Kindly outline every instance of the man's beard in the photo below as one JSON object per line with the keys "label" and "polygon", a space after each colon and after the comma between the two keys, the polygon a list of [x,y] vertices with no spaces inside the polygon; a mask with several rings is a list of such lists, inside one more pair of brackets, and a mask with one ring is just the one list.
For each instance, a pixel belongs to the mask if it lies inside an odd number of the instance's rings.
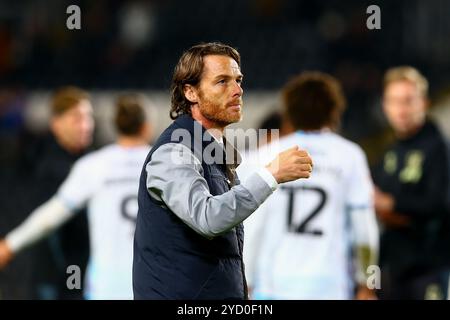
{"label": "man's beard", "polygon": [[[241,111],[239,112],[233,112],[229,110],[229,106],[223,107],[223,106],[215,103],[205,98],[201,97],[201,101],[199,104],[200,111],[203,116],[210,121],[215,123],[221,127],[225,127],[233,123],[241,121],[242,115]],[[243,104],[241,99],[238,99],[231,104],[240,104],[242,109]]]}

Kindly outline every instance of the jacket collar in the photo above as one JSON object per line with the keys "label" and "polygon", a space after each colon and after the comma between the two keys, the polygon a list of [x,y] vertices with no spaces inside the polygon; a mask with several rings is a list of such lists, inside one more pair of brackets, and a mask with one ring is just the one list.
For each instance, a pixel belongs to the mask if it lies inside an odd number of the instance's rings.
{"label": "jacket collar", "polygon": [[[201,125],[201,123],[195,120],[190,115],[184,114],[177,118],[174,122],[177,127],[188,130],[190,137],[190,142],[191,149],[197,157],[203,155],[204,150],[221,150],[222,156],[222,164],[229,164],[236,167],[241,163],[242,159],[240,154],[224,136],[223,140],[223,145],[218,143],[214,137]],[[225,159],[230,159],[233,161],[227,162]]]}

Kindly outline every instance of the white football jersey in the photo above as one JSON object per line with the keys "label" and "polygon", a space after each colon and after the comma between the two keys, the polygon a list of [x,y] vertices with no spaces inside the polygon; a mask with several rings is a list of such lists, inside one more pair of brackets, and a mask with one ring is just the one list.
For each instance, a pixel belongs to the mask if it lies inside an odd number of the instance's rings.
{"label": "white football jersey", "polygon": [[150,146],[131,147],[127,148],[114,144],[104,147],[83,157],[76,162],[68,177],[58,191],[58,197],[71,208],[75,210],[87,205],[91,248],[91,254],[87,272],[84,290],[87,299],[133,299],[132,281],[133,239],[138,208],[137,197],[140,175],[144,161],[150,149]]}
{"label": "white football jersey", "polygon": [[363,208],[373,206],[373,187],[365,155],[359,146],[328,130],[312,132],[298,131],[244,157],[244,161],[237,171],[242,180],[251,171],[254,165],[270,163],[279,152],[297,145],[301,148],[307,150],[313,160],[313,169],[311,177],[279,185],[277,190],[266,201],[262,206],[245,221],[245,233],[244,256],[248,281],[253,288],[253,298],[270,299],[350,299],[353,282],[351,273],[350,236],[347,211],[352,208]]}

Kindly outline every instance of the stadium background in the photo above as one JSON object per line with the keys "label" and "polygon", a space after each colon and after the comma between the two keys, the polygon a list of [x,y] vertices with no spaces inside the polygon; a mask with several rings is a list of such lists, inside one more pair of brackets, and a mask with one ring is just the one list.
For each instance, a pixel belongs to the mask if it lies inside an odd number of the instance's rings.
{"label": "stadium background", "polygon": [[[235,46],[242,55],[242,70],[244,74],[244,121],[235,126],[246,128],[257,127],[262,119],[272,110],[279,108],[279,89],[290,77],[303,70],[319,70],[331,73],[341,81],[348,100],[348,106],[342,125],[342,134],[362,145],[372,164],[391,135],[381,111],[380,101],[381,81],[384,70],[392,66],[410,64],[421,70],[429,78],[432,101],[432,113],[445,133],[450,138],[450,21],[448,17],[450,2],[446,0],[347,1],[327,0],[304,1],[286,0],[236,0],[214,1],[199,0],[187,1],[174,0],[144,1],[81,1],[35,0],[13,1],[0,0],[0,182],[0,236],[23,219],[2,201],[10,196],[11,188],[19,188],[26,194],[26,181],[13,180],[11,173],[19,161],[24,142],[31,137],[40,135],[47,129],[48,99],[51,91],[61,86],[72,84],[87,89],[92,95],[96,121],[96,147],[114,140],[111,118],[113,101],[119,92],[132,90],[144,93],[152,107],[152,119],[157,135],[170,121],[168,114],[170,98],[168,89],[173,68],[183,50],[198,42],[219,41]],[[68,30],[66,26],[66,7],[76,3],[81,9],[81,30]],[[25,281],[33,266],[26,265],[26,258],[22,258],[16,265],[12,275],[0,274],[0,283],[19,278]],[[366,7],[376,3],[381,9],[381,30],[368,30]],[[8,298],[26,298],[26,289],[18,285]]]}

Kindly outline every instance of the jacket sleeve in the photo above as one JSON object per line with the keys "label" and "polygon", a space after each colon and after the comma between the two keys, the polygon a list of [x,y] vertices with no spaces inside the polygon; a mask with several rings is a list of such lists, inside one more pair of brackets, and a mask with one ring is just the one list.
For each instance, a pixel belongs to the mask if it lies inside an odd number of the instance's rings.
{"label": "jacket sleeve", "polygon": [[198,233],[208,238],[212,238],[228,231],[243,221],[255,211],[273,191],[264,178],[256,172],[250,175],[239,185],[234,186],[226,193],[215,196],[211,195],[206,181],[203,176],[203,169],[201,163],[187,147],[181,144],[171,143],[160,146],[153,154],[150,162],[146,165],[147,179],[147,188],[150,195],[168,208],[190,227]]}
{"label": "jacket sleeve", "polygon": [[424,185],[423,192],[419,197],[418,195],[409,193],[406,191],[399,197],[395,198],[395,211],[415,218],[431,218],[441,214],[445,209],[448,186],[448,164],[447,153],[444,147],[442,148],[435,148],[432,153],[428,154],[424,164],[422,177]]}

